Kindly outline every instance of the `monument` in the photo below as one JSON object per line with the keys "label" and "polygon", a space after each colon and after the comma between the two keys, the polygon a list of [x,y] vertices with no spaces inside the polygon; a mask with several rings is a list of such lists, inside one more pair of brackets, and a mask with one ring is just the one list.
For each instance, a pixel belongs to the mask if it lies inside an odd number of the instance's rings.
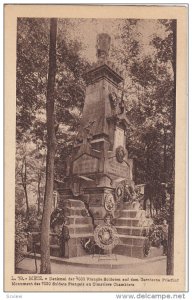
{"label": "monument", "polygon": [[127,117],[123,100],[121,96],[120,84],[124,81],[122,74],[109,59],[110,44],[111,38],[107,33],[98,34],[96,47],[97,51],[97,62],[86,74],[86,80],[87,84],[84,107],[79,131],[74,145],[72,155],[68,158],[66,174],[64,182],[57,182],[57,190],[59,197],[59,207],[65,209],[67,221],[64,226],[68,229],[67,252],[68,257],[85,255],[85,250],[82,246],[82,239],[86,238],[93,241],[95,228],[105,226],[105,220],[107,216],[110,216],[118,236],[119,241],[115,246],[113,250],[114,253],[137,257],[144,257],[144,246],[146,239],[143,235],[143,231],[145,220],[145,212],[133,206],[129,201],[125,203],[125,191],[134,186],[132,175],[133,161],[129,158],[126,146],[126,131],[129,126],[129,121]]}

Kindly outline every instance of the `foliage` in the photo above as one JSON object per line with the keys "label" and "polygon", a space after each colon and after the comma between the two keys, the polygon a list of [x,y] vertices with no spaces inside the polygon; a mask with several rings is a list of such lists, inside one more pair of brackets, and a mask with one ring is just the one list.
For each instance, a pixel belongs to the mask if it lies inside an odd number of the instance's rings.
{"label": "foliage", "polygon": [[143,252],[144,250],[144,255],[146,258],[149,254],[150,250],[150,241],[147,237],[144,242],[144,247]]}
{"label": "foliage", "polygon": [[163,226],[164,226],[163,224],[166,219],[167,223],[169,223],[170,219],[170,212],[168,208],[169,207],[164,207],[153,219],[153,223],[150,228],[148,236],[152,246],[159,247],[163,244],[164,237]]}
{"label": "foliage", "polygon": [[[48,64],[49,38],[49,19],[44,19],[18,18],[17,35],[17,115],[16,119],[17,139],[18,145],[22,144],[27,137],[27,143],[33,143],[38,145],[40,152],[45,146],[47,136],[46,129],[45,104],[46,95]],[[58,143],[55,161],[57,177],[62,179],[63,173],[63,167],[61,171],[61,165],[65,163],[66,156],[70,153],[70,148],[73,143],[81,114],[84,99],[85,85],[83,74],[89,65],[79,54],[82,47],[80,43],[72,38],[71,34],[72,30],[72,25],[68,19],[59,20],[57,40],[57,65],[55,87],[55,117],[57,129],[57,139]]]}
{"label": "foliage", "polygon": [[24,200],[22,204],[23,208],[25,208],[27,215],[29,214],[29,206],[33,204],[37,203],[37,209],[39,216],[42,210],[42,201],[44,189],[45,171],[45,154],[46,154],[44,149],[39,149],[38,145],[39,144],[35,145],[29,140],[29,136],[25,138],[26,135],[23,136],[23,142],[17,143],[16,148],[16,199],[21,198]]}
{"label": "foliage", "polygon": [[29,216],[27,222],[27,232],[40,232],[41,226],[41,215],[38,215],[38,212],[35,205],[31,206],[30,205]]}
{"label": "foliage", "polygon": [[37,111],[44,105],[44,98],[47,78],[46,78],[48,63],[48,19],[37,19],[19,18],[17,21],[17,86],[16,90],[17,102],[17,116],[16,121],[17,135],[17,139],[22,139],[22,134],[31,127],[35,120]]}
{"label": "foliage", "polygon": [[[131,123],[131,125],[127,133],[127,145],[130,155],[134,158],[135,168],[135,176],[138,183],[149,182],[153,180],[157,180],[161,182],[168,182],[170,179],[174,162],[174,112],[175,99],[174,80],[175,50],[173,41],[174,37],[174,21],[155,21],[154,26],[159,26],[165,35],[158,35],[158,29],[150,38],[150,43],[143,48],[141,36],[137,36],[139,33],[138,28],[142,25],[143,20],[136,20],[130,24],[130,20],[126,20],[122,32],[122,39],[126,53],[128,54],[124,56],[120,55],[120,59],[127,72],[128,79],[125,80],[124,90],[128,89],[124,94],[124,99],[127,104],[128,117]],[[149,49],[147,53],[145,49]]]}
{"label": "foliage", "polygon": [[37,211],[35,206],[30,206],[29,209],[29,214],[27,219],[26,220],[25,210],[22,205],[23,199],[21,198],[16,198],[15,220],[15,264],[17,265],[18,262],[22,259],[24,254],[26,254],[28,243],[28,241],[29,233],[34,232],[40,232],[41,220],[41,216],[37,216]]}
{"label": "foliage", "polygon": [[27,234],[26,229],[27,231],[27,223],[24,218],[23,214],[19,213],[21,214],[16,214],[15,221],[15,264],[16,264],[22,259],[23,255],[25,252],[25,247],[27,244]]}
{"label": "foliage", "polygon": [[170,211],[169,206],[165,206],[167,207],[162,208],[159,213],[154,216],[153,218],[154,224],[158,225],[163,223],[163,220],[166,220],[169,224],[170,220]]}
{"label": "foliage", "polygon": [[66,220],[67,216],[67,210],[65,209],[57,208],[51,213],[50,224],[51,228],[53,229],[56,225],[63,225],[67,219]]}
{"label": "foliage", "polygon": [[151,246],[156,247],[160,247],[162,243],[162,230],[161,226],[153,225],[152,226],[149,231],[149,238],[151,245]]}

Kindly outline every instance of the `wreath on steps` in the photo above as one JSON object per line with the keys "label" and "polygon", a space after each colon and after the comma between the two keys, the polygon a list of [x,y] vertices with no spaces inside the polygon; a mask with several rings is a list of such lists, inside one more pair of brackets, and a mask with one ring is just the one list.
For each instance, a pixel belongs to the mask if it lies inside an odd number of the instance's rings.
{"label": "wreath on steps", "polygon": [[61,225],[67,222],[68,218],[67,219],[68,213],[67,209],[60,208],[56,208],[51,214],[50,221],[50,225],[51,229],[55,229],[53,228],[57,225]]}

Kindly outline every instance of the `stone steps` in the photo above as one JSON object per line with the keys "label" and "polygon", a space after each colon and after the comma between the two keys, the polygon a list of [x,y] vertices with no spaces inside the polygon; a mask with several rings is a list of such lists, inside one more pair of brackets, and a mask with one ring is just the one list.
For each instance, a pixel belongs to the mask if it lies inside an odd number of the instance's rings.
{"label": "stone steps", "polygon": [[143,232],[143,227],[139,227],[125,226],[127,227],[123,226],[116,226],[116,227],[118,234],[126,235],[141,236],[142,236]]}
{"label": "stone steps", "polygon": [[132,246],[143,246],[146,239],[146,238],[142,236],[138,236],[124,235],[119,235],[120,244],[124,244]]}
{"label": "stone steps", "polygon": [[133,208],[132,204],[128,203],[124,203],[123,208],[119,211],[118,216],[115,220],[114,224],[116,228],[118,234],[119,240],[119,244],[113,249],[113,253],[142,259],[145,258],[145,247],[146,237],[142,236],[147,228],[143,222],[146,219],[145,214],[145,210],[139,210]]}
{"label": "stone steps", "polygon": [[138,227],[139,225],[140,219],[138,218],[125,218],[119,217],[121,218],[115,219],[115,226],[125,226]]}
{"label": "stone steps", "polygon": [[75,233],[73,234],[71,234],[70,237],[73,238],[79,239],[84,238],[88,238],[93,237],[93,236],[92,232],[91,234],[83,233],[78,233],[80,234]]}
{"label": "stone steps", "polygon": [[88,224],[92,225],[92,221],[91,217],[75,216],[68,216],[69,224],[70,225],[74,224],[78,225],[82,224],[83,225]]}
{"label": "stone steps", "polygon": [[82,216],[82,210],[86,210],[85,203],[80,200],[70,199],[68,199],[64,201],[64,208],[65,208],[67,212],[67,216],[69,224],[67,226],[69,231],[70,239],[66,242],[65,247],[69,250],[65,253],[68,253],[64,256],[68,258],[87,255],[87,254],[82,246],[81,241],[82,239],[87,238],[93,239],[93,233],[94,231],[92,222],[92,218],[89,216]]}
{"label": "stone steps", "polygon": [[[69,231],[70,239],[63,244],[63,248],[65,252],[64,257],[68,258],[87,255],[87,254],[83,247],[82,248],[81,240],[85,238],[93,239],[93,235],[94,231],[91,216],[85,216],[85,217],[81,215],[82,210],[86,210],[84,203],[80,200],[69,199],[65,201],[64,209],[65,207],[67,212],[67,217],[69,221],[69,224],[65,226],[67,226]],[[60,244],[60,236],[56,233],[50,232],[50,256],[61,257],[62,254]],[[36,253],[40,253],[40,232],[34,232],[33,235],[34,235],[33,239],[36,243],[35,242],[36,248]],[[28,250],[31,251],[32,247]]]}
{"label": "stone steps", "polygon": [[120,212],[120,217],[125,218],[132,218],[145,217],[145,211],[143,210],[127,210],[125,209]]}
{"label": "stone steps", "polygon": [[65,207],[67,214],[67,215],[74,216],[82,216],[82,210],[85,210],[85,208],[79,207],[71,207],[67,206]]}
{"label": "stone steps", "polygon": [[68,200],[64,201],[64,207],[73,208],[78,208],[85,209],[85,206],[83,201],[79,200],[71,199],[66,199]]}
{"label": "stone steps", "polygon": [[132,204],[128,202],[124,202],[123,204],[123,208],[122,210],[124,210],[124,209],[127,210],[133,210]]}
{"label": "stone steps", "polygon": [[73,225],[68,225],[69,232],[70,236],[72,234],[85,234],[89,233],[89,234],[93,233],[93,226],[88,224],[87,225],[79,224],[78,226],[75,224],[71,224]]}

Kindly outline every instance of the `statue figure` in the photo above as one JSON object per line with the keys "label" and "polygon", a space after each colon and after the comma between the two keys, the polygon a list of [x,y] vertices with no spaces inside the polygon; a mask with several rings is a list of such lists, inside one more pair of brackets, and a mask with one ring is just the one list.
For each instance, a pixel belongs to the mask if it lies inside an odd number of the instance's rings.
{"label": "statue figure", "polygon": [[103,62],[108,58],[110,46],[111,37],[106,33],[100,33],[102,34],[98,34],[97,39],[97,43],[96,47],[97,49],[97,53],[98,61]]}

